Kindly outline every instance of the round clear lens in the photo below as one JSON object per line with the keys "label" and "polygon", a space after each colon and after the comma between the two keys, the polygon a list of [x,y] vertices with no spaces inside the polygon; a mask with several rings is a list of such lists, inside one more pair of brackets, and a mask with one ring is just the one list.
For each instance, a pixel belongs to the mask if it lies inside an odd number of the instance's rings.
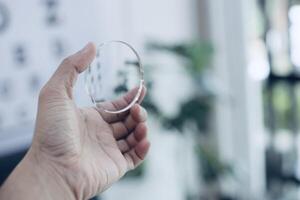
{"label": "round clear lens", "polygon": [[85,79],[86,90],[92,101],[96,106],[101,108],[101,102],[108,101],[113,101],[122,98],[123,95],[132,90],[136,91],[135,95],[131,102],[116,110],[107,110],[106,108],[102,108],[105,112],[112,113],[120,113],[128,110],[137,102],[141,94],[144,82],[143,75],[143,70],[140,58],[138,54],[132,46],[125,42],[121,41],[110,41],[100,44],[97,48],[96,57],[90,65],[86,72]]}

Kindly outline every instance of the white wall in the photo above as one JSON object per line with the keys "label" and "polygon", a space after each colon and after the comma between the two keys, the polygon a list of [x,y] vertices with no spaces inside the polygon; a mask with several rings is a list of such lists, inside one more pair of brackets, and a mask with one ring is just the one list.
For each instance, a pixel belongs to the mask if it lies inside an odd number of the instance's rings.
{"label": "white wall", "polygon": [[[179,101],[188,93],[190,83],[183,73],[182,67],[169,56],[151,55],[144,51],[144,44],[150,40],[159,41],[170,43],[189,40],[197,33],[195,0],[154,0],[150,1],[130,0],[100,0],[86,1],[82,0],[74,1],[70,0],[58,1],[59,5],[56,11],[61,19],[60,24],[52,27],[46,27],[45,22],[46,9],[42,1],[29,1],[3,0],[4,4],[9,8],[12,21],[6,32],[0,34],[0,64],[2,71],[0,75],[0,80],[7,78],[14,80],[14,84],[17,88],[14,98],[8,102],[0,102],[0,113],[9,117],[0,131],[0,154],[11,152],[29,145],[33,132],[33,124],[36,112],[38,89],[32,94],[21,88],[26,86],[27,76],[31,73],[36,73],[41,79],[40,88],[49,77],[63,57],[81,48],[86,42],[91,41],[98,43],[113,39],[125,40],[131,44],[141,53],[143,61],[159,66],[154,75],[159,83],[159,87],[155,87],[155,95],[163,109],[167,112],[175,112]],[[186,190],[186,172],[185,153],[193,151],[193,146],[186,145],[186,139],[182,136],[164,132],[159,126],[157,121],[151,119],[149,134],[152,144],[147,166],[146,175],[142,180],[121,182],[114,186],[103,195],[107,200],[114,199],[132,200],[149,199],[161,199],[184,200]],[[18,43],[25,43],[29,57],[29,62],[21,71],[16,67],[11,56],[11,48]],[[60,57],[53,57],[51,50],[52,40],[56,38],[63,40],[66,50]],[[83,80],[80,76],[76,89],[76,98],[79,105],[85,105],[89,103],[83,91]],[[24,105],[24,101],[27,114],[26,125],[14,115],[13,111],[18,109],[18,105]],[[169,78],[164,78],[167,73]],[[190,172],[190,176],[194,175]]]}
{"label": "white wall", "polygon": [[264,133],[262,106],[262,83],[251,78],[248,72],[248,65],[250,61],[248,57],[248,50],[251,40],[248,33],[251,32],[250,17],[254,8],[255,1],[215,0],[210,2],[210,14],[211,34],[216,51],[215,58],[215,74],[218,81],[220,95],[216,109],[216,117],[219,146],[219,151],[222,159],[232,165],[237,178],[237,183],[233,192],[238,194],[243,199],[259,199],[263,196],[265,191],[264,144]]}
{"label": "white wall", "polygon": [[[72,1],[70,0],[58,1],[58,5],[54,10],[59,19],[59,23],[52,25],[48,25],[46,20],[49,11],[45,5],[45,1],[31,1],[3,0],[1,5],[7,8],[9,19],[9,27],[0,33],[0,64],[1,68],[0,79],[0,85],[6,80],[10,80],[11,86],[9,89],[11,96],[7,99],[0,99],[0,114],[1,118],[0,131],[0,154],[6,153],[27,146],[30,142],[33,131],[34,120],[36,113],[38,93],[43,84],[47,81],[58,65],[64,56],[68,55],[76,51],[82,47],[89,41],[102,41],[107,33],[101,30],[106,30],[105,24],[100,21],[105,21],[105,13],[100,5],[106,1],[90,1],[87,5],[85,1]],[[20,45],[23,47],[26,60],[24,64],[19,64],[15,62],[15,48]],[[30,79],[34,74],[38,79],[38,86],[33,90],[30,89]],[[63,51],[61,55],[56,55],[55,39],[61,41]],[[87,104],[85,96],[82,92],[83,95],[78,95],[78,102],[82,104]],[[82,89],[82,81],[79,81],[79,88]],[[20,118],[20,112],[26,113]]]}

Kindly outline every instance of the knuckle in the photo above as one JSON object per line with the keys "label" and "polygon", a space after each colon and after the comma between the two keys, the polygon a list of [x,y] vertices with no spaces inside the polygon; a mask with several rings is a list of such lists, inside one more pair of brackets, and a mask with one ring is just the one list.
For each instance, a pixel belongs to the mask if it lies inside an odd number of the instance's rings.
{"label": "knuckle", "polygon": [[58,87],[54,87],[52,86],[48,83],[40,90],[39,97],[39,102],[44,102],[50,99],[57,97],[59,97],[63,96],[62,93],[62,89],[61,91]]}
{"label": "knuckle", "polygon": [[39,101],[43,101],[48,95],[48,88],[47,84],[44,86],[43,87],[40,91],[39,96]]}
{"label": "knuckle", "polygon": [[62,65],[73,65],[73,60],[70,56],[65,58],[64,58],[62,62]]}
{"label": "knuckle", "polygon": [[80,72],[80,69],[79,71],[80,67],[79,68],[80,64],[78,64],[78,60],[74,57],[72,56],[68,56],[70,57],[66,57],[62,62],[62,66],[66,66],[70,67],[74,69],[78,72]]}

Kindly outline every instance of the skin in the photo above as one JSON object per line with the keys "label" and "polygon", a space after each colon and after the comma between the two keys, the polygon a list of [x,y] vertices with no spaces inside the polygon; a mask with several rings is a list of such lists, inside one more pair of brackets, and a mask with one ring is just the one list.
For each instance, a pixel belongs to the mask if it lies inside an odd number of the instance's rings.
{"label": "skin", "polygon": [[[116,101],[103,103],[100,107],[78,108],[73,99],[73,90],[78,74],[84,71],[95,57],[96,49],[94,44],[90,43],[80,51],[64,60],[50,79],[40,92],[38,109],[35,132],[31,147],[26,155],[6,181],[0,190],[0,199],[12,200],[17,199],[35,199],[39,198],[48,199],[88,199],[105,190],[122,177],[125,173],[141,164],[149,150],[150,144],[147,138],[147,128],[146,123],[147,115],[146,110],[137,104],[132,107],[130,111],[120,114],[107,114],[100,108],[117,109],[125,106],[132,100],[137,89],[135,89]],[[144,87],[139,103],[141,102],[146,92]]]}

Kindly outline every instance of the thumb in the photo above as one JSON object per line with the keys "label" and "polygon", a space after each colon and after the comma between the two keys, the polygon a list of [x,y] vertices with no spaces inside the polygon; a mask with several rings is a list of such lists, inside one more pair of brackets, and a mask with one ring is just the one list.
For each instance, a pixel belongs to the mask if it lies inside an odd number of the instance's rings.
{"label": "thumb", "polygon": [[96,53],[96,48],[94,44],[92,43],[88,43],[83,49],[72,55],[64,59],[60,65],[47,84],[51,85],[52,88],[54,88],[65,91],[70,98],[72,98],[72,89],[76,82],[78,74],[84,71],[89,65],[95,57]]}

